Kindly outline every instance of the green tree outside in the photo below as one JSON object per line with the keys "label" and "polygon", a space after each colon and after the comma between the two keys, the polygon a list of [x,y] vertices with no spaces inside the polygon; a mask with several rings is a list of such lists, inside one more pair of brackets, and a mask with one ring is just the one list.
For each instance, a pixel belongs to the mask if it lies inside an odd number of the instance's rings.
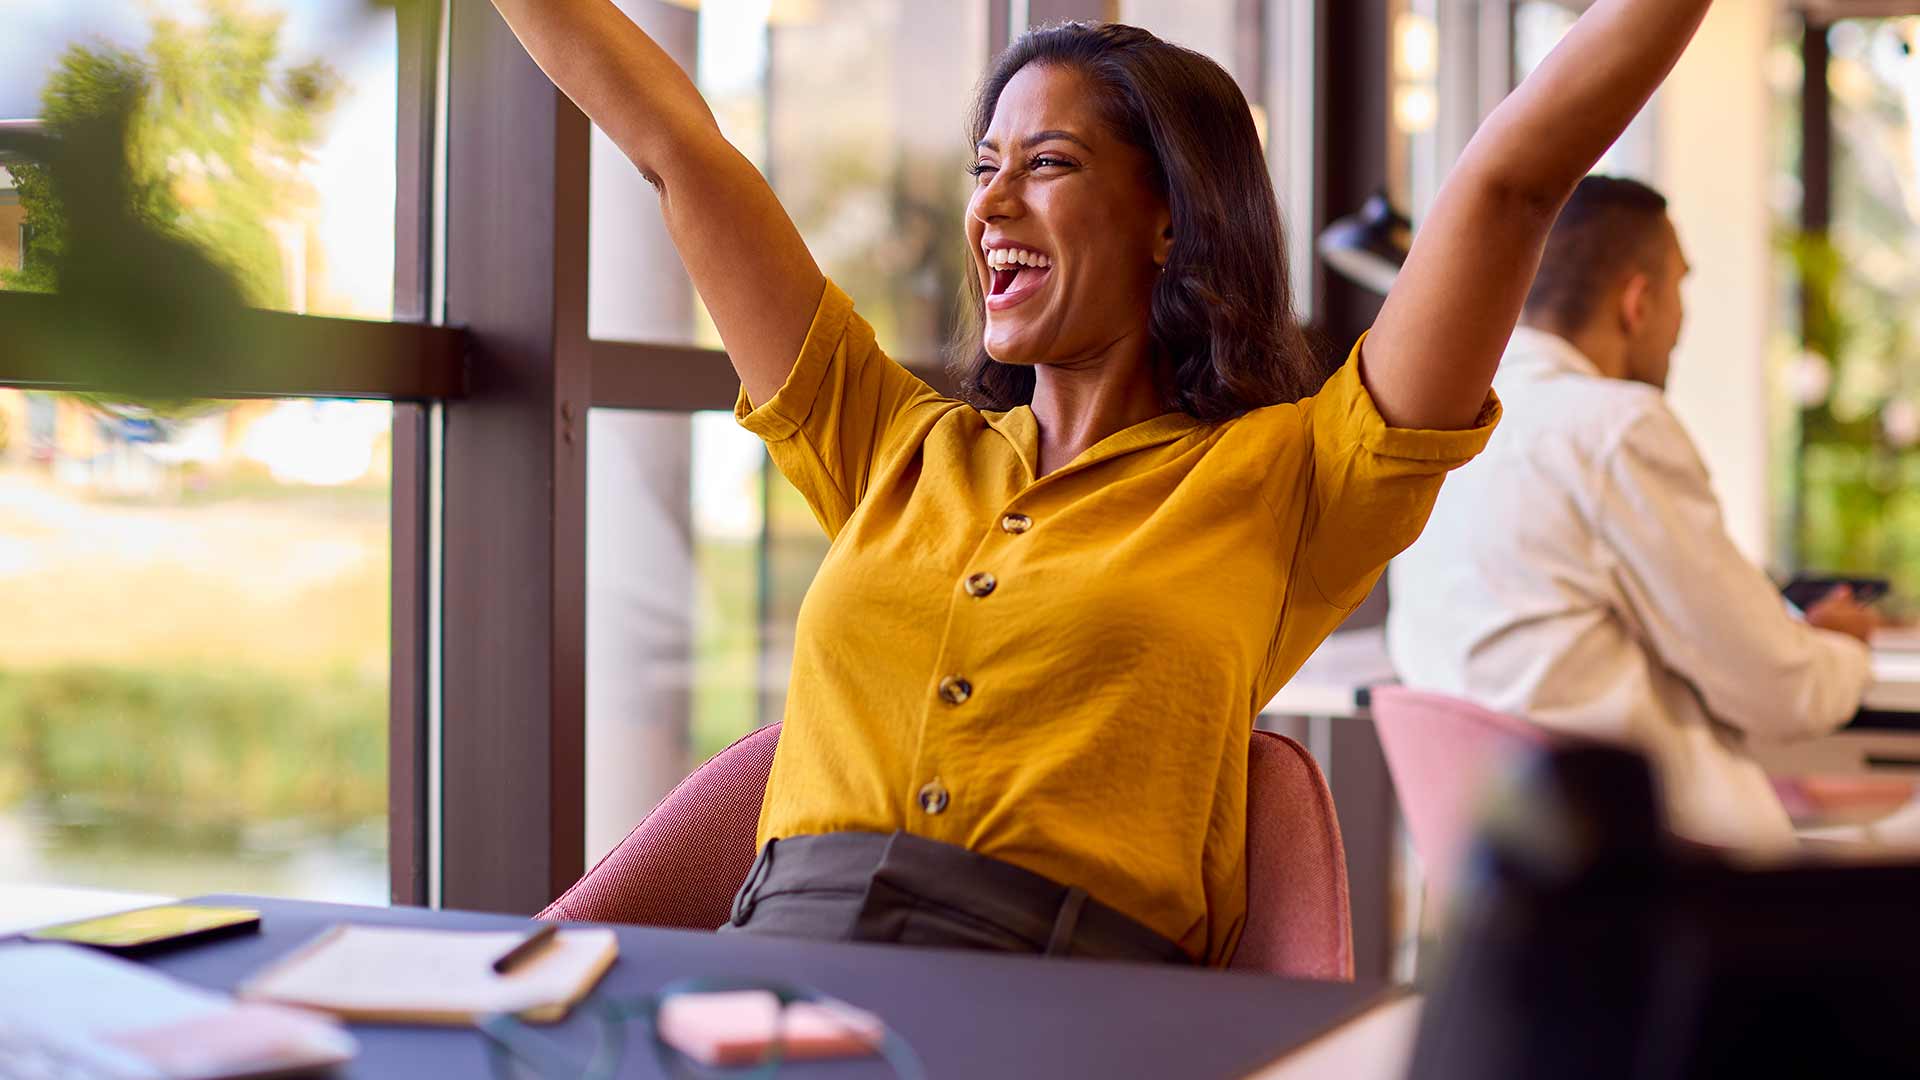
{"label": "green tree outside", "polygon": [[[314,204],[317,196],[298,169],[309,159],[340,94],[340,78],[321,61],[276,71],[284,15],[256,12],[240,0],[205,0],[204,20],[193,24],[166,17],[155,18],[146,56],[104,45],[70,47],[42,92],[42,121],[55,139],[112,109],[130,108],[126,161],[135,218],[191,241],[230,270],[249,304],[283,309],[290,303],[281,252],[270,225]],[[28,230],[24,271],[0,271],[0,287],[48,292],[57,289],[57,267],[67,248],[67,211],[43,167],[20,166],[13,169]]]}

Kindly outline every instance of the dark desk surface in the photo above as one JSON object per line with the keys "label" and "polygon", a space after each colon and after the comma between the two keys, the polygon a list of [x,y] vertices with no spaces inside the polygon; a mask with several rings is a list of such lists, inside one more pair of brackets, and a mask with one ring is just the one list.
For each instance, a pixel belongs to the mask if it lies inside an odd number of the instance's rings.
{"label": "dark desk surface", "polygon": [[[1384,985],[1307,983],[1233,973],[872,946],[784,941],[618,926],[621,955],[595,994],[636,997],[688,976],[764,979],[800,983],[879,1013],[910,1042],[931,1077],[1242,1077],[1389,996]],[[262,910],[262,933],[155,954],[150,966],[201,986],[225,991],[334,923],[429,925],[454,929],[502,929],[528,923],[515,917],[404,908],[370,908],[219,895],[193,902],[239,903]],[[488,1077],[484,1039],[466,1030],[355,1026],[362,1053],[346,1075],[356,1077]],[[823,1063],[781,1071],[798,1077],[885,1077],[890,1072],[876,1061]],[[622,1077],[652,1077],[660,1074],[643,1038],[630,1042]],[[591,1024],[578,1018],[546,1031],[562,1041],[591,1039]]]}

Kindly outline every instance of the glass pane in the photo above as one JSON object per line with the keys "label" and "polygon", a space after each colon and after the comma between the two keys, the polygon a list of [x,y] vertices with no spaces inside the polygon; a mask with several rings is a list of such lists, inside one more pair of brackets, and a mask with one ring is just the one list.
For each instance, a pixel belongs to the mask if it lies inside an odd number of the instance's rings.
{"label": "glass pane", "polygon": [[1256,128],[1267,155],[1286,231],[1296,308],[1304,313],[1310,307],[1313,255],[1312,219],[1316,164],[1311,151],[1315,88],[1311,84],[1311,61],[1315,51],[1312,6],[1300,0],[1265,0],[1253,5],[1240,0],[1120,0],[1114,12],[1117,21],[1141,27],[1166,40],[1203,53],[1223,67],[1236,80],[1249,103]]}
{"label": "glass pane", "polygon": [[390,405],[373,403],[294,401],[205,402],[159,411],[89,397],[0,389],[0,652],[0,879],[179,894],[233,891],[383,903],[387,896],[386,847]]}
{"label": "glass pane", "polygon": [[826,552],[827,541],[802,499],[772,470],[763,446],[725,411],[691,414],[595,409],[589,418],[587,854],[594,858],[608,850],[690,769],[749,731],[782,718],[799,602]]}
{"label": "glass pane", "polygon": [[[1513,61],[1516,80],[1527,78],[1551,53],[1579,19],[1579,13],[1555,0],[1519,0],[1514,9]],[[1658,149],[1653,120],[1657,105],[1646,109],[1598,163],[1594,172],[1653,181]]]}
{"label": "glass pane", "polygon": [[[354,0],[160,0],[136,5],[119,0],[14,0],[6,5],[6,32],[0,35],[0,119],[41,119],[50,134],[71,133],[72,117],[112,85],[137,85],[129,155],[142,224],[196,242],[231,272],[248,303],[293,312],[387,318],[392,310],[397,94],[397,37],[392,6]],[[88,213],[88,206],[58,206],[28,185],[24,209],[28,233],[23,274],[0,283],[13,288],[52,288],[52,253],[60,247],[66,213]],[[18,265],[19,220],[0,204],[0,272]]]}
{"label": "glass pane", "polygon": [[1553,0],[1522,0],[1515,5],[1513,46],[1515,74],[1520,78],[1526,77],[1543,62],[1578,19],[1579,13]]}
{"label": "glass pane", "polygon": [[[1239,22],[1244,4],[1236,0],[1119,0],[1117,21],[1146,29],[1166,40],[1206,54],[1233,75],[1254,100],[1259,100],[1249,83],[1253,75],[1248,62],[1257,53],[1247,48],[1249,35]],[[1285,3],[1273,3],[1280,8]]]}
{"label": "glass pane", "polygon": [[22,264],[25,213],[20,203],[20,199],[15,180],[4,164],[0,164],[0,272],[21,270]]}
{"label": "glass pane", "polygon": [[1791,242],[1782,245],[1777,391],[1780,428],[1783,530],[1799,568],[1891,577],[1905,597],[1920,595],[1920,368],[1914,361],[1920,325],[1911,301],[1920,283],[1912,253],[1920,243],[1920,72],[1920,18],[1842,20],[1829,30],[1833,131],[1832,224],[1825,238],[1801,232],[1799,118],[1802,73],[1799,34],[1783,35],[1775,47],[1774,75],[1779,133],[1777,227]]}
{"label": "glass pane", "polygon": [[[725,414],[673,414],[595,409],[589,436],[587,846],[590,859],[610,848],[692,766],[754,727],[781,718],[798,606],[827,545],[809,510],[772,470],[758,441]],[[710,0],[704,3],[620,0],[621,7],[692,71],[729,137],[768,175],[826,271],[853,295],[891,353],[908,362],[936,360],[954,320],[966,263],[963,218],[968,185],[965,115],[986,60],[987,0]],[[590,260],[590,329],[596,339],[718,346],[661,224],[657,197],[610,142],[595,132]]]}
{"label": "glass pane", "polygon": [[[1119,0],[1116,21],[1144,28],[1165,40],[1201,52],[1223,67],[1236,81],[1248,100],[1264,145],[1269,143],[1269,118],[1266,106],[1266,87],[1258,85],[1262,76],[1259,67],[1265,48],[1266,28],[1248,23],[1247,5],[1237,0]],[[1293,0],[1267,0],[1261,17],[1269,21],[1289,20]]]}
{"label": "glass pane", "polygon": [[[965,121],[971,91],[986,61],[987,1],[979,0],[711,0],[705,3],[620,0],[620,6],[693,72],[727,135],[769,178],[826,272],[853,295],[885,346],[902,361],[933,361],[940,353],[962,289],[966,255],[962,225],[968,187]],[[592,335],[607,340],[718,344],[660,226],[657,199],[624,158],[596,131],[590,295]]]}

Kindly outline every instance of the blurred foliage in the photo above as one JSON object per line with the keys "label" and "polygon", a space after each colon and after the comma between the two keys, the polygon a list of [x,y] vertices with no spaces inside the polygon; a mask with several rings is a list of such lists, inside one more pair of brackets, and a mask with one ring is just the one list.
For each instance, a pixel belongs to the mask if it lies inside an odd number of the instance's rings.
{"label": "blurred foliage", "polygon": [[1852,272],[1841,248],[1826,235],[1794,234],[1784,244],[1801,287],[1802,336],[1807,355],[1800,363],[1825,363],[1831,373],[1826,392],[1816,401],[1798,403],[1799,444],[1794,545],[1801,567],[1823,571],[1892,577],[1904,598],[1920,596],[1920,450],[1889,435],[1884,411],[1906,391],[1899,361],[1912,346],[1906,313],[1886,310],[1887,298]]}
{"label": "blurred foliage", "polygon": [[56,267],[65,251],[65,228],[64,213],[44,166],[16,164],[9,169],[24,213],[22,269],[16,270],[0,268],[0,289],[46,293],[55,292],[57,285]]}
{"label": "blurred foliage", "polygon": [[901,150],[891,156],[876,153],[868,139],[809,146],[805,169],[784,182],[783,201],[820,261],[841,287],[858,298],[880,341],[908,351],[903,360],[936,360],[961,316],[965,279],[971,265],[962,227],[971,179],[964,169],[971,159],[957,154],[940,157],[914,157]]}
{"label": "blurred foliage", "polygon": [[706,760],[768,719],[762,715],[762,693],[759,607],[762,587],[760,553],[755,542],[700,538],[694,545],[697,611],[693,647],[694,673],[688,767]]}
{"label": "blurred foliage", "polygon": [[191,23],[156,16],[146,57],[104,45],[70,47],[43,91],[43,134],[0,133],[0,146],[38,162],[14,167],[28,230],[26,270],[0,277],[0,286],[56,294],[35,318],[9,330],[13,348],[71,380],[122,389],[147,397],[180,397],[191,387],[246,383],[245,374],[270,362],[271,345],[241,317],[245,307],[285,307],[289,300],[276,226],[291,223],[316,197],[300,171],[340,93],[339,78],[322,62],[276,71],[283,15],[256,13],[241,0],[204,0],[203,17]]}
{"label": "blurred foliage", "polygon": [[318,678],[248,670],[219,672],[78,665],[21,671],[0,669],[0,806],[28,796],[53,797],[95,816],[182,822],[300,820],[335,829],[383,820],[386,812],[386,687],[345,672]]}
{"label": "blurred foliage", "polygon": [[1830,30],[1833,143],[1830,229],[1821,233],[1803,233],[1799,219],[1804,151],[1801,140],[1802,44],[1797,20],[1783,20],[1771,57],[1774,109],[1780,289],[1778,422],[1782,448],[1777,473],[1784,528],[1780,536],[1795,568],[1891,577],[1909,603],[1920,596],[1920,366],[1915,363],[1920,316],[1911,299],[1920,289],[1920,262],[1913,253],[1920,236],[1920,175],[1914,153],[1920,144],[1911,89],[1917,65],[1911,44],[1920,23],[1904,18],[1862,18],[1837,21]]}

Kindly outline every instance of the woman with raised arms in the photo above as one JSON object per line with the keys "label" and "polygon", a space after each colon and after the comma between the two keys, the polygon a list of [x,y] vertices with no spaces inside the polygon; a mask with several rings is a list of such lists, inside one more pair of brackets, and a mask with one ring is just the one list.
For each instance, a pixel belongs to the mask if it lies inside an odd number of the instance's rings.
{"label": "woman with raised arms", "polygon": [[833,544],[800,613],[787,717],[759,823],[760,856],[734,904],[741,932],[1219,965],[1230,961],[1246,918],[1246,775],[1252,719],[1421,530],[1445,475],[1482,449],[1500,410],[1489,388],[1559,207],[1664,79],[1704,17],[1711,0],[1597,0],[1552,56],[1484,124],[1440,192],[1377,323],[1340,370],[1320,386],[1291,308],[1279,215],[1249,107],[1230,77],[1208,59],[1125,25],[1071,24],[1034,30],[1010,44],[983,79],[968,135],[975,179],[965,225],[977,330],[953,359],[961,397],[942,396],[885,355],[849,297],[825,278],[766,181],[723,136],[688,75],[608,0],[494,0],[533,57],[657,188],[667,226],[743,384],[736,413],[813,508]]}

